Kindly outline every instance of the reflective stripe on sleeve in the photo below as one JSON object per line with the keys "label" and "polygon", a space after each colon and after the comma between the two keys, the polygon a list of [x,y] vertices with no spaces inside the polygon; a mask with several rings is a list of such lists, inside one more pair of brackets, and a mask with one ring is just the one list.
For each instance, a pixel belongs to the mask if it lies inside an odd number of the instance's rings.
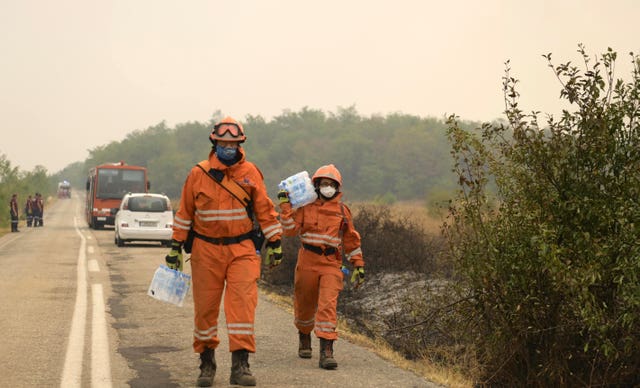
{"label": "reflective stripe on sleeve", "polygon": [[283,229],[287,230],[291,230],[295,228],[295,221],[292,219],[282,219],[281,222]]}
{"label": "reflective stripe on sleeve", "polygon": [[187,230],[189,230],[192,222],[191,220],[182,219],[182,218],[175,216],[174,219],[174,226],[175,226],[180,229]]}
{"label": "reflective stripe on sleeve", "polygon": [[264,229],[263,232],[265,236],[266,239],[268,239],[275,235],[279,233],[281,234],[283,231],[280,223],[278,223]]}
{"label": "reflective stripe on sleeve", "polygon": [[358,248],[346,254],[346,259],[348,259],[355,255],[362,254],[362,252],[361,248]]}

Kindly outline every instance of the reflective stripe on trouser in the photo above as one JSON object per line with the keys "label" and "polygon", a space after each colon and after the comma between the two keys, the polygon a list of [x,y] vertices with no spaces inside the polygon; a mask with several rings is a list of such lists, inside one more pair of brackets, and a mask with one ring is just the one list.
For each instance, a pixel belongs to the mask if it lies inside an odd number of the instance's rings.
{"label": "reflective stripe on trouser", "polygon": [[229,343],[229,351],[245,349],[250,352],[255,352],[254,320],[257,303],[257,281],[260,275],[260,259],[256,254],[252,240],[246,240],[238,244],[226,245],[218,245],[209,243],[195,238],[193,246],[191,260],[194,308],[194,338],[193,347],[195,352],[200,353],[207,347],[216,349],[220,342],[218,335],[218,319],[222,295],[224,294],[224,307]]}
{"label": "reflective stripe on trouser", "polygon": [[339,292],[343,289],[343,275],[339,267],[340,263],[336,261],[335,256],[320,256],[300,249],[294,280],[294,304],[295,326],[301,332],[307,334],[313,329],[317,337],[331,340],[335,340],[339,337],[336,331],[337,319],[337,304]]}

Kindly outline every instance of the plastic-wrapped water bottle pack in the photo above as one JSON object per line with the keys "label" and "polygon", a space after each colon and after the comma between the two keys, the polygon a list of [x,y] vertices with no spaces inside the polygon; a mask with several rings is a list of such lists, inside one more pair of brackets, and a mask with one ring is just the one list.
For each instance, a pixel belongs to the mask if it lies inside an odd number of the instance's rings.
{"label": "plastic-wrapped water bottle pack", "polygon": [[317,194],[309,176],[307,171],[303,171],[289,177],[284,180],[282,180],[278,186],[279,189],[283,189],[287,191],[289,195],[289,201],[294,209],[298,208],[313,202],[317,199]]}
{"label": "plastic-wrapped water bottle pack", "polygon": [[164,265],[160,265],[155,272],[154,276],[148,290],[148,295],[156,299],[173,304],[178,306],[182,306],[186,295],[190,287],[191,277],[190,275],[171,269]]}

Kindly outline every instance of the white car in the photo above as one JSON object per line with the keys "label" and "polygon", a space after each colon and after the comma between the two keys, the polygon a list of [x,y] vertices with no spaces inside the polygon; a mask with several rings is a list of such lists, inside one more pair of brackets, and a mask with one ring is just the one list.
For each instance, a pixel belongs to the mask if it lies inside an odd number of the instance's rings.
{"label": "white car", "polygon": [[171,246],[173,215],[170,199],[165,194],[145,193],[129,193],[124,195],[117,213],[115,217],[115,244],[120,247],[124,246],[125,242],[140,241],[160,241],[162,245]]}

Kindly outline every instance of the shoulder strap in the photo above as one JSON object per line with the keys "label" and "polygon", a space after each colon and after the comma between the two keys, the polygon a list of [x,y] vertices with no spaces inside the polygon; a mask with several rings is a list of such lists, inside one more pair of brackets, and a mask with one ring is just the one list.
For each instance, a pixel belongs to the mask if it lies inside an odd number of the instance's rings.
{"label": "shoulder strap", "polygon": [[347,229],[349,220],[347,219],[344,208],[345,206],[343,202],[339,202],[342,215],[342,221],[340,227],[339,234],[339,238],[342,240],[344,233],[345,230]]}
{"label": "shoulder strap", "polygon": [[204,160],[196,165],[203,170],[213,180],[226,190],[233,196],[246,206],[251,206],[251,198],[247,192],[238,184],[221,171],[210,168],[209,160]]}
{"label": "shoulder strap", "polygon": [[342,215],[342,219],[339,230],[340,246],[343,259],[345,256],[343,239],[344,231],[347,227],[348,220],[347,220],[344,209],[344,204],[341,202],[339,202]]}

